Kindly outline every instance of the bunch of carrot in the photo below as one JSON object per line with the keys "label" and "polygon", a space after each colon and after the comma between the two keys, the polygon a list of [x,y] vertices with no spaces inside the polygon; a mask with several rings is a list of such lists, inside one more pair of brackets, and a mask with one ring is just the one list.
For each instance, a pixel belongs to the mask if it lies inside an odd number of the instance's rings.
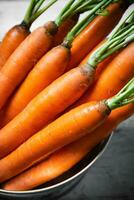
{"label": "bunch of carrot", "polygon": [[[87,49],[83,51],[85,54],[89,52],[88,46],[92,48],[91,41],[95,44],[95,40],[98,42],[104,37],[117,21],[121,15],[122,11],[122,2],[116,3],[111,4],[104,1],[104,2],[98,4],[97,7],[95,6],[90,10],[88,16],[74,27],[68,34],[63,44],[54,48],[45,55],[41,59],[35,66],[31,71],[24,81],[20,87],[6,106],[2,112],[2,118],[1,127],[11,120],[24,109],[29,102],[40,92],[45,88],[57,78],[64,73],[70,64],[70,60],[77,60],[73,53],[74,46],[78,53],[80,48],[84,49],[82,45],[87,46]],[[107,10],[108,8],[108,15],[104,16],[94,16],[95,12],[99,7],[102,8],[103,3],[103,10],[108,5]],[[99,29],[103,22],[104,29],[101,36]],[[98,36],[93,39],[93,35],[97,30],[99,33],[99,38]],[[76,36],[76,42],[79,36],[79,43],[73,44],[74,41]],[[72,42],[72,49],[69,48]],[[86,27],[82,32],[85,25]],[[109,20],[112,22],[109,24]],[[70,44],[67,46],[67,42]],[[76,33],[79,31],[81,33]],[[5,113],[3,117],[3,112]],[[81,27],[81,32],[80,30]],[[86,36],[86,41],[85,39]]]}
{"label": "bunch of carrot", "polygon": [[[112,0],[92,0],[88,1],[80,0],[69,0],[54,22],[50,22],[32,32],[27,34],[25,39],[21,37],[22,32],[18,34],[21,40],[16,39],[16,46],[14,45],[10,54],[6,54],[4,49],[8,48],[8,40],[12,42],[11,34],[7,34],[0,47],[0,60],[5,55],[5,60],[0,71],[0,124],[1,128],[0,133],[0,168],[2,169],[0,175],[0,183],[6,182],[1,186],[8,190],[26,190],[31,189],[60,175],[71,168],[77,163],[96,145],[109,135],[110,132],[121,122],[126,119],[134,113],[134,58],[133,54],[134,48],[134,3],[123,13],[125,9],[125,4],[123,0],[116,1]],[[44,1],[39,1],[31,0],[28,10],[22,24],[29,28],[33,21],[47,9],[57,1],[51,0],[44,8],[40,8]],[[88,13],[84,18],[78,21],[78,17],[84,12]],[[9,33],[17,30],[13,28]]]}
{"label": "bunch of carrot", "polygon": [[[54,55],[55,51],[50,55],[49,53],[45,59],[43,55],[53,46],[54,42],[54,37],[56,34],[58,29],[63,23],[67,19],[73,15],[84,11],[82,10],[88,10],[89,13],[87,17],[84,22],[80,23],[79,26],[74,28],[68,36],[68,45],[66,42],[62,45],[56,48],[59,54],[60,54],[57,59],[62,57],[62,53],[64,55],[64,59],[69,62],[69,55],[68,51],[74,37],[76,37],[83,29],[86,26],[95,19],[97,15],[97,10],[105,10],[106,6],[113,2],[113,0],[105,1],[100,2],[99,0],[93,1],[93,0],[85,2],[84,0],[74,1],[75,0],[70,0],[63,10],[61,12],[54,22],[48,22],[43,26],[38,28],[29,35],[14,52],[9,58],[5,64],[2,68],[0,72],[0,109],[2,108],[8,99],[16,88],[24,79],[37,62],[37,66],[33,73],[39,72],[41,73],[43,66],[46,66],[46,62],[50,63],[48,56],[52,57]],[[122,10],[121,8],[121,4],[117,3],[112,12],[112,18],[115,17],[115,12],[117,16],[117,19],[112,21],[112,24],[115,24],[119,17],[121,13],[121,11],[117,15],[117,9]],[[106,33],[102,33],[102,37],[105,36]],[[111,26],[108,25],[107,31]],[[58,78],[55,75],[53,79]],[[109,20],[105,23],[109,24]],[[59,70],[53,69],[57,72]],[[91,40],[90,36],[88,40]],[[97,40],[99,42],[100,38]],[[63,64],[65,60],[61,63]],[[3,97],[3,93],[5,94]],[[64,66],[63,69],[64,71]]]}
{"label": "bunch of carrot", "polygon": [[41,7],[45,0],[38,0],[40,1],[31,0],[29,6],[25,15],[24,18],[20,24],[16,25],[9,30],[5,35],[1,43],[1,47],[2,47],[0,51],[0,69],[4,65],[6,61],[15,50],[21,43],[30,33],[30,27],[35,20],[50,7],[54,4],[57,0],[50,1],[47,5],[42,8]]}

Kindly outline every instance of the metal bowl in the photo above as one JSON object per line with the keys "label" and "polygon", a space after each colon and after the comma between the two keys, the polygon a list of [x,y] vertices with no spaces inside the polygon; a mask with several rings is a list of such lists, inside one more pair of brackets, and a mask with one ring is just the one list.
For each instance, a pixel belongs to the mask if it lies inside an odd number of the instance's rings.
{"label": "metal bowl", "polygon": [[16,199],[14,200],[19,199],[32,200],[43,197],[43,200],[49,200],[58,198],[63,195],[64,195],[77,185],[86,173],[87,171],[100,156],[101,156],[111,140],[112,134],[108,137],[108,138],[104,140],[94,148],[91,152],[87,154],[83,160],[82,160],[71,169],[62,175],[55,179],[35,189],[27,191],[8,191],[0,189],[0,200],[9,199],[11,200]]}

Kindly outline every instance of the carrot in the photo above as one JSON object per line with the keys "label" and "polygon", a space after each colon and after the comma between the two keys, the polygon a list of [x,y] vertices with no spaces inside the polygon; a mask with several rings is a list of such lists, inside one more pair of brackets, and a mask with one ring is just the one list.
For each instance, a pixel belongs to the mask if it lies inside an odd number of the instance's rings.
{"label": "carrot", "polygon": [[[115,53],[105,59],[101,62],[99,63],[96,69],[95,74],[95,82],[98,80],[101,74],[108,64],[110,64],[110,62],[119,54]],[[85,64],[87,63],[85,62],[87,62],[89,57],[103,44],[104,44],[105,40],[104,40],[101,42],[90,52],[89,53],[82,61],[79,65],[79,66]]]}
{"label": "carrot", "polygon": [[7,190],[22,191],[31,189],[49,181],[57,177],[70,169],[80,161],[89,152],[100,142],[110,134],[117,125],[128,118],[129,117],[134,113],[134,104],[130,104],[128,105],[117,109],[113,111],[105,122],[104,124],[103,124],[98,128],[90,134],[67,146],[61,149],[54,153],[48,158],[35,166],[31,167],[31,168],[5,183],[2,187],[3,189]]}
{"label": "carrot", "polygon": [[[52,44],[53,40],[53,36],[49,34],[48,35],[47,26],[43,27],[41,27],[37,29],[25,39],[12,55],[10,57],[6,63],[3,67],[0,72],[0,95],[2,99],[0,101],[0,108],[2,107],[15,88],[25,77],[30,70],[36,63],[45,52],[49,49]],[[38,51],[37,53],[37,49],[38,47]],[[39,47],[43,46],[42,47],[42,48]],[[40,36],[42,35],[43,37]]]}
{"label": "carrot", "polygon": [[[22,22],[18,25],[16,25],[9,30],[5,35],[3,39],[1,44],[0,55],[0,69],[5,64],[7,60],[10,56],[21,43],[30,33],[30,28],[33,22],[45,11],[54,3],[49,3],[47,6],[40,10],[39,9],[41,5],[42,5],[45,0],[40,0],[37,2],[36,2],[33,0],[31,0],[30,4],[28,8],[24,18]],[[38,5],[38,9],[37,7]]]}
{"label": "carrot", "polygon": [[56,46],[62,43],[64,39],[67,34],[75,25],[78,21],[79,15],[77,15],[79,14],[75,15],[69,18],[64,22],[63,23],[59,28],[59,29],[55,37],[54,44],[54,46]]}
{"label": "carrot", "polygon": [[[25,108],[28,103],[40,92],[45,88],[57,78],[63,74],[69,62],[70,58],[70,47],[73,40],[80,32],[87,22],[90,18],[89,24],[93,16],[94,18],[94,14],[99,7],[105,7],[105,3],[107,6],[107,2],[103,1],[102,1],[94,7],[89,11],[89,15],[77,24],[68,34],[63,43],[59,46],[55,48],[50,51],[44,56],[42,58],[33,69],[29,74],[23,83],[13,97],[9,103],[10,104],[6,106],[6,116],[7,116],[5,121],[6,123],[10,121],[12,119]],[[4,121],[4,114],[2,114],[2,121]]]}
{"label": "carrot", "polygon": [[133,54],[134,48],[134,41],[131,45],[130,43],[129,46],[125,48],[122,52],[119,53],[117,57],[115,57],[111,63],[106,67],[100,76],[98,80],[93,87],[94,88],[89,88],[85,94],[75,105],[75,106],[87,102],[94,100],[101,100],[105,98],[108,98],[114,95],[134,76],[134,58]]}
{"label": "carrot", "polygon": [[[8,154],[15,149],[21,144],[38,131],[50,122],[70,104],[70,105],[75,101],[83,94],[83,90],[86,90],[88,86],[87,87],[86,81],[87,83],[91,81],[88,77],[88,73],[80,68],[79,71],[74,69],[71,73],[69,72],[64,75],[55,81],[51,84],[34,98],[21,113],[20,113],[4,127],[0,130],[0,158],[1,158]],[[78,80],[81,80],[81,84],[77,84]],[[70,94],[74,94],[71,97]]]}
{"label": "carrot", "polygon": [[108,6],[107,9],[109,13],[107,16],[101,16],[101,15],[96,17],[82,32],[74,41],[72,45],[71,52],[71,59],[67,69],[65,70],[67,71],[77,66],[92,49],[107,36],[107,35],[114,27],[123,14],[122,3],[113,3]]}
{"label": "carrot", "polygon": [[[20,90],[22,87],[23,85],[23,91],[27,91],[29,85],[27,80],[27,84],[23,84],[26,82],[24,80],[24,82],[17,92],[15,94],[9,101],[6,106],[5,106],[3,110],[1,110],[0,115],[0,122],[1,122],[0,126],[1,128],[3,127],[10,121],[21,111],[22,107],[22,105],[25,106],[25,102],[29,100],[28,97],[31,94],[27,93],[27,99],[26,97],[26,93],[24,96],[24,92],[22,93],[21,94],[23,95],[20,95]],[[97,81],[104,69],[114,58],[117,54],[113,54],[100,63],[99,63],[95,73],[95,82]],[[87,61],[89,56],[102,44],[100,44],[92,50],[85,59],[81,62],[79,66],[83,64],[86,64]],[[91,89],[90,87],[86,92],[86,93],[78,102],[79,105],[81,101],[84,97],[85,99],[86,94],[88,94]],[[40,85],[42,85],[45,83],[40,84],[41,82],[41,78],[40,81],[36,82]],[[31,89],[33,95],[35,91],[32,87]],[[38,80],[33,79],[32,83]],[[25,95],[25,101],[23,98]],[[56,65],[60,67],[57,63]],[[33,86],[34,84],[30,85]],[[57,56],[56,53],[55,56]],[[129,68],[130,70],[132,69],[130,68]],[[39,85],[38,88],[39,90]],[[74,107],[75,103],[73,106]],[[19,103],[20,101],[20,105]],[[125,60],[125,57],[124,58]],[[126,80],[127,82],[127,79]],[[25,90],[24,89],[25,87]],[[77,103],[76,104],[77,106]]]}
{"label": "carrot", "polygon": [[[92,82],[94,72],[94,68],[89,66],[87,62],[84,66],[73,69],[62,76],[55,81],[46,88],[33,99],[20,114],[19,114],[10,122],[6,126],[1,129],[0,134],[0,158],[4,157],[15,149],[21,144],[34,134],[53,120],[62,112],[73,103],[80,98]],[[101,48],[99,48],[99,52],[105,49],[107,55],[110,55],[109,51],[106,51],[105,45],[109,47],[109,41],[113,44],[113,40],[109,38],[108,42]],[[114,52],[115,48],[117,51],[117,41],[116,43],[116,47],[110,48],[110,52]],[[94,62],[93,56],[90,56],[91,60],[89,60],[93,64]],[[96,65],[98,63],[95,56]],[[123,43],[119,43],[121,48],[122,44]],[[102,61],[101,57],[99,57],[99,60]],[[103,57],[106,58],[106,57],[103,53]],[[115,32],[116,35],[119,32]],[[127,44],[125,41],[125,45]],[[116,39],[116,37],[113,38]],[[124,43],[123,46],[124,48]],[[99,54],[94,54],[97,55]]]}
{"label": "carrot", "polygon": [[112,110],[119,108],[130,103],[134,103],[134,77],[119,93],[112,98],[108,99],[104,101],[92,102],[84,104],[76,108],[65,114],[50,124],[45,128],[37,133],[29,139],[14,151],[6,157],[0,160],[0,166],[1,170],[0,177],[0,182],[3,182],[27,169],[45,155],[48,155],[63,147],[64,146],[69,144],[79,139],[88,134],[89,134],[102,124],[103,124],[108,117]]}
{"label": "carrot", "polygon": [[[118,56],[119,52],[117,54],[117,52],[104,59],[102,62],[98,63],[97,67],[94,73],[94,78],[92,82],[93,82],[91,86],[93,87],[88,87],[86,91],[81,97],[80,99],[70,106],[65,110],[62,112],[64,113],[68,112],[71,109],[77,106],[82,104],[83,103],[90,102],[89,97],[91,94],[92,96],[92,91],[95,86],[96,85],[98,80],[101,76],[101,73],[102,75],[105,68],[109,68],[109,66],[113,59],[117,57],[115,56]],[[11,117],[15,111],[15,106],[14,107],[13,105],[11,110],[11,105],[9,108],[7,104],[7,108],[6,106],[4,111],[4,108],[3,110],[0,114],[1,123],[1,127],[2,127],[8,123],[12,118]],[[80,67],[87,63],[89,57],[105,42],[103,41],[93,49],[80,64],[79,67]],[[131,78],[133,74],[133,67],[134,66],[130,65],[131,67],[129,68],[130,72],[130,77],[124,77],[126,78],[126,82],[131,79]],[[106,84],[105,83],[106,87],[108,86],[107,82]],[[112,70],[111,69],[111,74],[113,74]],[[105,97],[101,98],[102,99],[106,98]],[[120,88],[121,89],[125,84]],[[124,72],[124,76],[126,75]],[[96,100],[95,98],[92,100]],[[118,89],[117,92],[119,91]],[[60,116],[62,113],[59,115]],[[97,100],[99,100],[98,98]],[[15,103],[13,104],[15,105]],[[125,60],[125,57],[124,58]]]}
{"label": "carrot", "polygon": [[21,43],[30,33],[29,29],[24,25],[22,24],[18,25],[17,25],[10,29],[6,34],[3,39],[1,44],[0,55],[0,68],[2,68],[2,67],[5,63],[9,57],[14,51]]}
{"label": "carrot", "polygon": [[[132,43],[127,46],[129,47],[127,47],[115,57],[111,63],[106,67],[96,83],[91,90],[91,88],[90,87],[87,91],[84,96],[79,99],[73,106],[74,107],[86,102],[97,100],[101,100],[105,98],[108,98],[114,95],[134,76],[134,66],[133,64],[134,60],[133,53],[132,53],[134,50],[134,42],[132,42]],[[130,10],[134,10],[133,8],[134,4],[130,6]],[[125,28],[122,30],[125,31]]]}
{"label": "carrot", "polygon": [[[63,10],[61,11],[60,15],[56,18],[55,22],[51,22],[53,21],[47,23],[43,26],[38,28],[29,35],[14,52],[10,57],[2,68],[0,72],[0,98],[1,96],[0,105],[0,109],[3,107],[9,97],[15,89],[24,79],[28,73],[34,66],[37,62],[52,46],[54,41],[54,37],[57,32],[59,26],[69,17],[70,17],[76,13],[77,13],[76,9],[77,9],[76,5],[81,3],[79,2],[73,6],[72,1],[74,2],[74,0],[70,0]],[[53,3],[58,0],[51,0],[50,4],[54,4]],[[85,0],[80,0],[83,1]]]}

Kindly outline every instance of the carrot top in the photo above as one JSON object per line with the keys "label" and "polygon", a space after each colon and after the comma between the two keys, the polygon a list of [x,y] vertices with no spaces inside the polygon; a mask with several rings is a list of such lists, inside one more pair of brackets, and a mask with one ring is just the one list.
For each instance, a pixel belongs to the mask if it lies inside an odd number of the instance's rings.
{"label": "carrot top", "polygon": [[52,0],[48,3],[42,8],[41,7],[45,0],[31,0],[25,15],[23,20],[22,23],[23,24],[24,24],[28,27],[30,27],[33,22],[43,13],[57,1],[59,0]]}
{"label": "carrot top", "polygon": [[[71,46],[72,43],[76,36],[77,38],[78,34],[80,34],[87,25],[98,15],[107,15],[109,14],[107,10],[105,10],[106,7],[114,1],[112,0],[105,0],[99,1],[101,0],[96,0],[84,1],[82,0],[75,3],[75,4],[71,6],[70,10],[66,12],[68,13],[72,12],[73,9],[77,7],[77,10],[76,8],[75,12],[79,12],[81,13],[87,11],[87,16],[75,25],[72,29],[67,35],[64,40],[64,44],[68,45],[66,46]],[[64,19],[64,15],[66,16],[67,15],[65,13],[63,16]],[[80,7],[79,5],[80,3]]]}
{"label": "carrot top", "polygon": [[67,18],[72,16],[78,13],[79,13],[78,10],[78,9],[80,6],[84,1],[85,0],[78,0],[80,1],[76,0],[69,0],[68,2],[59,14],[56,19],[55,22],[57,26],[60,26]]}
{"label": "carrot top", "polygon": [[[103,1],[97,0],[87,0],[89,1],[81,0],[69,0],[69,1],[60,13],[56,19],[55,22],[57,25],[58,26],[62,24],[67,18],[72,16],[78,13],[79,13],[79,14],[84,12],[87,11],[91,10],[91,12],[85,21],[87,21],[87,25],[88,23],[93,19],[87,19],[90,18],[92,16],[97,14],[97,8],[98,10],[103,9],[103,5],[105,8],[107,4],[108,5],[115,0],[101,0]],[[81,24],[82,26],[84,25],[82,24]],[[99,7],[96,7],[97,6]],[[88,21],[89,20],[89,22]]]}
{"label": "carrot top", "polygon": [[120,21],[114,29],[108,36],[105,42],[91,55],[90,56],[88,60],[88,64],[94,68],[102,61],[113,53],[124,47],[134,40],[134,4],[132,4],[127,10],[122,17]]}
{"label": "carrot top", "polygon": [[134,103],[134,78],[132,78],[128,83],[118,94],[111,98],[106,101],[106,103],[110,109],[111,110],[115,109],[128,104],[130,103]]}

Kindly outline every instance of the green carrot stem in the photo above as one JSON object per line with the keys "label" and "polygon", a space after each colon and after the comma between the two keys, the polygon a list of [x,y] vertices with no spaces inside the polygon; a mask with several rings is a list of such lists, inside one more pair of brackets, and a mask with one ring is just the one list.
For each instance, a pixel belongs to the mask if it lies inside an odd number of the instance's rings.
{"label": "green carrot stem", "polygon": [[31,0],[30,4],[25,15],[24,19],[22,23],[24,24],[29,28],[34,21],[43,13],[57,1],[59,0],[52,0],[45,6],[41,9],[40,8],[44,2],[46,0],[37,0],[39,1],[35,0]]}
{"label": "green carrot stem", "polygon": [[126,30],[127,34],[124,34],[124,37],[119,37],[117,40],[116,38],[112,40],[111,40],[110,44],[111,43],[109,46],[109,50],[111,48],[117,47],[115,46],[117,45],[124,41],[125,40],[126,42],[126,38],[127,38],[131,35],[132,35],[134,31],[134,27],[132,30],[130,27],[130,30],[129,28],[127,32]]}
{"label": "green carrot stem", "polygon": [[86,24],[82,24],[84,25],[80,27],[80,28],[76,33],[73,39],[77,37],[88,25],[88,24],[94,20],[96,16],[97,15],[93,15],[84,23]]}
{"label": "green carrot stem", "polygon": [[129,22],[134,21],[134,13],[128,18],[127,23],[131,23]]}
{"label": "green carrot stem", "polygon": [[31,17],[32,13],[33,10],[36,4],[35,0],[31,0],[25,15],[23,20],[23,24],[24,22],[28,27],[29,25],[29,18]]}
{"label": "green carrot stem", "polygon": [[134,25],[134,23],[130,24],[132,23],[128,24],[128,26],[126,26],[120,30],[115,34],[115,37],[119,36],[127,30],[133,25]]}
{"label": "green carrot stem", "polygon": [[[108,43],[107,44],[106,48],[104,48],[104,51],[103,51],[99,53],[97,53],[99,54],[95,57],[98,58],[98,62],[101,62],[102,61],[109,56],[120,49],[124,47],[131,42],[134,41],[134,29],[133,32],[129,35],[128,33],[128,36],[124,39],[126,40],[122,39],[124,40],[111,41]],[[107,48],[107,50],[105,49]],[[106,53],[105,51],[106,50]]]}
{"label": "green carrot stem", "polygon": [[108,49],[114,48],[115,47],[119,44],[124,41],[126,41],[126,40],[129,36],[133,35],[134,30],[134,26],[130,26],[128,29],[118,36],[112,39],[107,41],[106,44],[103,45],[103,49],[105,49],[103,51],[101,50],[102,48],[100,48],[100,51],[98,49],[98,53],[99,51],[100,53],[99,56],[101,56],[101,54],[102,54]]}
{"label": "green carrot stem", "polygon": [[57,17],[55,21],[55,22],[57,25],[61,22],[59,22],[61,17],[63,16],[68,9],[70,9],[70,7],[74,4],[75,0],[70,0],[66,5],[61,11]]}
{"label": "green carrot stem", "polygon": [[106,103],[110,109],[111,110],[115,109],[128,104],[130,103],[134,103],[134,78],[132,78],[126,85],[118,94],[111,98],[107,100],[106,99]]}
{"label": "green carrot stem", "polygon": [[[82,3],[86,0],[80,0],[76,2],[74,1],[72,5],[71,4],[69,0],[69,2],[65,7],[62,12],[61,10],[61,13],[63,14],[59,14],[55,21],[55,23],[58,25],[56,26],[60,26],[67,18],[72,16],[73,14],[74,16],[74,12],[78,7],[79,5],[80,7],[81,3]],[[65,10],[67,11],[63,13],[64,10]]]}
{"label": "green carrot stem", "polygon": [[[51,0],[51,2],[50,2],[45,6],[33,15],[29,21],[30,25],[31,24],[43,13],[56,2],[59,0]],[[42,2],[43,2],[43,1],[42,0]]]}
{"label": "green carrot stem", "polygon": [[[94,68],[96,68],[98,64],[113,53],[124,47],[130,43],[130,42],[134,41],[134,24],[133,19],[132,17],[130,21],[130,15],[131,17],[134,13],[134,7],[130,6],[118,24],[112,32],[107,38],[107,39],[104,44],[100,47],[91,55],[90,56],[88,60],[88,64]],[[129,15],[128,13],[129,10]],[[128,20],[129,18],[129,22]]]}
{"label": "green carrot stem", "polygon": [[[97,13],[98,9],[102,8],[102,5],[105,9],[106,6],[110,4],[113,0],[104,0],[102,1],[96,5],[95,3],[95,7],[94,7],[90,10],[88,14],[82,21],[77,24],[73,28],[67,35],[64,41],[65,41],[66,44],[68,44],[68,46],[71,46],[72,42],[77,35],[93,20],[96,16],[96,11]],[[86,5],[87,7],[87,4]]]}
{"label": "green carrot stem", "polygon": [[97,4],[93,4],[85,7],[82,6],[81,8],[77,9],[77,12],[82,14],[83,13],[88,11],[94,8]]}
{"label": "green carrot stem", "polygon": [[109,56],[114,53],[128,45],[130,42],[134,41],[134,29],[133,31],[129,36],[129,34],[124,38],[122,39],[124,40],[114,40],[116,41],[111,40],[110,42],[107,42],[104,44],[98,49],[89,57],[88,64],[94,68],[96,68],[98,64],[108,57]]}
{"label": "green carrot stem", "polygon": [[128,34],[133,32],[134,30],[134,25],[132,26],[125,31],[123,33],[116,37],[108,41],[112,41],[112,42],[120,40],[120,39],[123,40],[128,36]]}
{"label": "green carrot stem", "polygon": [[103,16],[108,16],[109,15],[109,11],[106,9],[102,11],[98,11],[97,14]]}
{"label": "green carrot stem", "polygon": [[41,1],[37,1],[36,6],[34,8],[33,13],[35,13],[39,10],[42,5],[42,2],[43,4],[44,0],[39,0]]}
{"label": "green carrot stem", "polygon": [[[75,0],[77,1],[75,2],[74,3],[70,8],[70,9],[65,12],[61,19],[61,22],[63,19],[63,21],[69,16],[73,15],[77,13],[76,11],[81,5],[82,4],[83,5],[84,4],[84,0],[78,0],[80,1]],[[87,1],[89,2],[93,1],[91,0]]]}
{"label": "green carrot stem", "polygon": [[134,41],[134,34],[132,38],[131,36],[127,41],[128,42],[124,41],[126,42],[123,42],[112,49],[111,49],[106,53],[99,58],[101,59],[98,59],[98,63],[102,62],[102,61],[115,52],[116,52],[123,48],[132,41]]}
{"label": "green carrot stem", "polygon": [[71,45],[75,37],[89,24],[95,17],[94,15],[89,18],[87,18],[87,17],[75,26],[71,31],[71,33],[70,31],[64,40],[64,43],[68,44],[68,46],[72,46]]}
{"label": "green carrot stem", "polygon": [[[118,33],[118,31],[124,27],[126,23],[128,23],[128,21],[126,20],[131,19],[131,17],[134,13],[134,4],[133,4],[130,6],[129,7],[123,15],[121,19],[117,25],[113,30],[108,36],[108,38],[112,39],[112,38],[116,36],[116,33]],[[132,23],[133,21],[132,19],[129,23]]]}
{"label": "green carrot stem", "polygon": [[[88,1],[87,1],[81,5],[79,8],[77,8],[75,12],[79,12],[80,13],[82,10],[87,9],[86,11],[88,11],[89,10],[89,8],[91,9],[91,8],[94,8],[95,5],[97,5],[97,4],[94,4],[94,5],[91,4],[90,6]],[[91,2],[91,3],[93,3]]]}

